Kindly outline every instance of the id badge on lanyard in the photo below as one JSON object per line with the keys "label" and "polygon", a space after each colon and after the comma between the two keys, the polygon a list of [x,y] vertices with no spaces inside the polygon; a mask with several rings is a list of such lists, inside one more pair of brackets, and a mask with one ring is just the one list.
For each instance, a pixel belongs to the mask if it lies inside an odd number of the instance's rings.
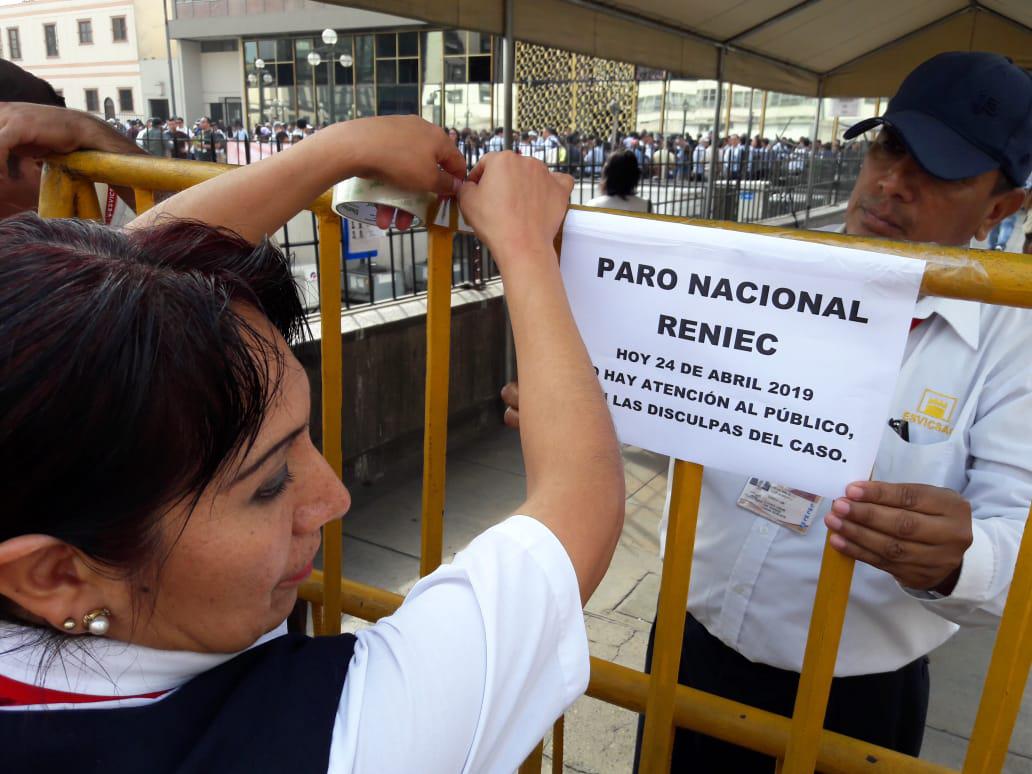
{"label": "id badge on lanyard", "polygon": [[813,522],[823,497],[796,489],[788,488],[775,483],[754,478],[749,478],[737,502],[739,507],[798,533],[805,534]]}

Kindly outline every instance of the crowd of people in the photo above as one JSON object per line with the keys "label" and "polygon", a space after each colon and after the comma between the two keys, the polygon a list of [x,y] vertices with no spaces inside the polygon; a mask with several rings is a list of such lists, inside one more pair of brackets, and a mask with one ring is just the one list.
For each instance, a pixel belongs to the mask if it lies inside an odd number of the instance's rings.
{"label": "crowd of people", "polygon": [[[714,152],[713,132],[695,135],[638,130],[608,138],[577,131],[562,133],[553,127],[512,131],[510,148],[519,155],[540,159],[553,168],[581,177],[600,177],[606,159],[616,150],[629,150],[637,160],[641,177],[673,181],[694,182],[706,180],[714,168],[721,179],[759,179],[801,175],[811,158],[838,159],[850,148],[837,140],[826,143],[803,136],[794,140],[784,137],[746,136],[734,133],[721,137]],[[125,123],[111,118],[108,123],[153,156],[226,162],[228,147],[236,142],[238,151],[234,156],[244,163],[252,158],[242,144],[267,144],[279,150],[311,135],[328,124],[317,126],[303,116],[294,121],[264,121],[247,130],[239,120],[228,124],[202,116],[189,127],[181,116],[167,119],[155,117],[148,120],[132,119]],[[499,127],[494,130],[448,127],[448,136],[465,158],[471,170],[487,153],[505,150],[504,129]],[[259,148],[254,160],[268,155]]]}
{"label": "crowd of people", "polygon": [[303,117],[291,122],[277,121],[256,125],[253,132],[246,130],[240,120],[229,124],[203,116],[195,120],[189,128],[182,117],[176,116],[169,118],[153,117],[145,121],[136,118],[123,122],[116,118],[107,119],[110,126],[118,132],[132,140],[150,155],[159,157],[226,162],[227,148],[231,143],[247,143],[254,142],[274,144],[279,148],[297,142],[314,133],[315,128]]}
{"label": "crowd of people", "polygon": [[[839,141],[824,143],[804,136],[794,140],[780,136],[773,139],[757,135],[752,138],[732,133],[719,138],[714,159],[713,133],[671,134],[642,130],[605,138],[597,134],[574,131],[564,134],[551,127],[513,131],[510,145],[517,154],[538,158],[549,165],[576,175],[600,176],[607,157],[616,150],[627,150],[633,153],[643,176],[668,180],[702,181],[715,169],[719,177],[734,179],[761,179],[777,175],[800,175],[811,158],[838,159],[850,148]],[[472,168],[486,153],[504,150],[504,128],[498,127],[493,131],[449,128],[449,135]]]}

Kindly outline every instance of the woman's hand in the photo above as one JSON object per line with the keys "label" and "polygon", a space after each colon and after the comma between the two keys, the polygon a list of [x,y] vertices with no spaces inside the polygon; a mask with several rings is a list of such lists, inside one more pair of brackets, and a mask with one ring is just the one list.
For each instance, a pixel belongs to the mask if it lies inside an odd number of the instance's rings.
{"label": "woman's hand", "polygon": [[440,195],[451,195],[457,192],[466,174],[466,160],[441,128],[416,116],[386,116],[354,120],[335,125],[347,133],[346,144],[351,156],[350,171],[354,176],[379,180],[411,191],[430,191]]}
{"label": "woman's hand", "polygon": [[[466,173],[466,161],[454,144],[440,128],[415,116],[388,116],[350,121],[344,125],[349,135],[348,146],[354,149],[353,174],[360,177],[377,179],[408,190],[431,191],[440,195],[453,195],[461,185]],[[392,226],[402,230],[410,228],[414,214],[384,206],[377,206],[377,226],[385,230]],[[393,153],[384,151],[394,149]]]}
{"label": "woman's hand", "polygon": [[[282,152],[197,185],[154,207],[129,225],[133,228],[148,227],[164,216],[191,218],[233,229],[253,243],[272,233],[329,188],[347,178],[356,176],[380,180],[411,191],[433,191],[440,195],[452,195],[459,188],[466,172],[464,159],[440,128],[417,117],[389,116],[336,123]],[[411,225],[411,214],[395,213],[393,208],[383,208],[378,214],[378,225],[389,226],[393,218],[400,229]]]}
{"label": "woman's hand", "polygon": [[507,152],[494,152],[482,159],[458,192],[458,198],[464,217],[504,267],[507,255],[513,252],[546,247],[550,252],[553,240],[564,219],[574,181],[569,175],[550,172],[541,161]]}

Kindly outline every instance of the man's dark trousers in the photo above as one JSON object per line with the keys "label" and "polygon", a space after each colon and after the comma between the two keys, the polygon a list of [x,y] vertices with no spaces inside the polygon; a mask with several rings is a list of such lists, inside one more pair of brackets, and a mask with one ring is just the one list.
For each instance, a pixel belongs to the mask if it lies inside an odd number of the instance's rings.
{"label": "man's dark trousers", "polygon": [[[928,706],[929,684],[928,658],[922,657],[894,672],[833,679],[824,728],[914,756],[920,752]],[[710,634],[701,624],[688,614],[686,619],[679,675],[682,684],[785,716],[792,714],[799,677],[797,673],[750,661]],[[685,729],[678,729],[675,738],[671,771],[701,774],[774,774],[775,762],[771,757]],[[655,632],[653,623],[646,658],[646,671],[651,669]],[[635,772],[640,757],[643,723],[640,717],[635,755]]]}

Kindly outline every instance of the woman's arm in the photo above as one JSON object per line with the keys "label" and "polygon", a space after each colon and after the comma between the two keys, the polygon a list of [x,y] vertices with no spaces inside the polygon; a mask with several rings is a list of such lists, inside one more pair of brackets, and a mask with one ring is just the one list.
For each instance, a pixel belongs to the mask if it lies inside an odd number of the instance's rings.
{"label": "woman's arm", "polygon": [[159,218],[168,216],[193,219],[229,228],[254,243],[270,235],[334,184],[349,177],[371,177],[412,190],[432,191],[445,195],[454,194],[465,174],[465,161],[440,128],[415,116],[360,119],[331,125],[285,151],[258,162],[232,171],[190,188],[157,205],[126,226],[131,229],[149,227]]}
{"label": "woman's arm", "polygon": [[624,509],[624,484],[622,463],[612,423],[598,380],[572,317],[552,243],[565,215],[573,180],[567,176],[550,174],[541,162],[507,153],[491,153],[480,163],[458,194],[463,213],[501,267],[511,317],[520,375],[520,430],[527,475],[527,500],[520,510],[546,524],[558,538],[569,555],[578,578],[582,601],[586,602],[606,572],[622,528]]}

